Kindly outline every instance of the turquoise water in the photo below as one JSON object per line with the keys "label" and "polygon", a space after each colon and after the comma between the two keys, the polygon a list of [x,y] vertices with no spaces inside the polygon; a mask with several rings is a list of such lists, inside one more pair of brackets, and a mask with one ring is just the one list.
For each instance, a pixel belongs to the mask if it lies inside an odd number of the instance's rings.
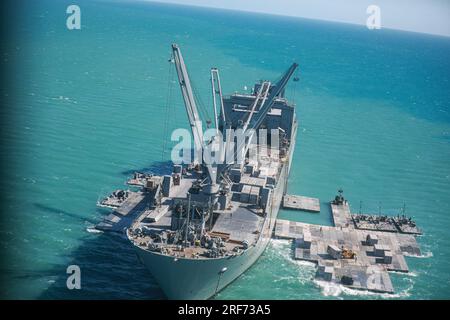
{"label": "turquoise water", "polygon": [[[296,101],[300,124],[293,164],[288,187],[290,193],[313,196],[328,201],[340,186],[356,211],[363,200],[363,210],[377,212],[380,200],[384,212],[394,212],[406,202],[408,214],[413,215],[426,234],[419,239],[424,253],[424,258],[407,258],[412,274],[392,274],[396,295],[378,295],[322,285],[313,281],[315,267],[292,260],[289,242],[275,240],[252,268],[217,296],[221,299],[425,299],[450,297],[450,89],[450,39],[388,30],[370,31],[363,27],[290,18],[155,4],[96,1],[77,1],[82,10],[82,31],[70,31],[65,28],[66,8],[72,2],[43,0],[33,2],[12,15],[16,28],[2,55],[2,66],[12,71],[8,86],[2,88],[2,118],[3,210],[1,228],[1,248],[3,255],[1,273],[3,298],[160,299],[164,297],[150,275],[138,262],[131,248],[122,237],[87,232],[87,228],[100,220],[108,211],[95,208],[96,200],[108,192],[121,187],[132,171],[145,169],[161,172],[166,168],[170,153],[163,153],[163,138],[173,129],[186,126],[187,121],[178,89],[174,88],[174,106],[167,112],[166,104],[168,88],[170,44],[175,41],[181,46],[192,78],[205,103],[210,102],[209,71],[211,66],[220,67],[223,91],[235,92],[261,78],[276,79],[294,59],[300,63],[300,82],[289,87],[288,96]],[[329,212],[324,210],[319,214],[281,211],[280,216],[310,223],[331,224]],[[72,264],[78,264],[82,271],[82,290],[66,290],[66,267]],[[166,121],[170,130],[164,131]]]}

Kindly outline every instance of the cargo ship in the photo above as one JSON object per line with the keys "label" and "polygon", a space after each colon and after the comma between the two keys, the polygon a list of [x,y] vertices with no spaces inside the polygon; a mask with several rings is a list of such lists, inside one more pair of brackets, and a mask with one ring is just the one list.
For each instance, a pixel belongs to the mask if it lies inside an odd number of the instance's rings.
{"label": "cargo ship", "polygon": [[[277,82],[262,80],[255,84],[251,91],[223,96],[218,68],[211,68],[211,87],[214,115],[214,119],[205,125],[217,133],[207,139],[202,130],[203,123],[199,115],[198,104],[180,48],[176,43],[171,46],[172,57],[168,60],[175,68],[194,143],[193,160],[186,163],[174,163],[172,173],[160,176],[151,174],[135,174],[133,182],[142,188],[138,193],[141,200],[126,230],[127,239],[131,242],[139,259],[149,271],[169,299],[207,299],[214,296],[253,265],[265,250],[271,238],[282,199],[285,192],[294,150],[298,124],[294,104],[285,99],[285,90],[289,80],[298,81],[298,77],[293,77],[298,65],[294,62]],[[216,157],[211,162],[211,153]]]}

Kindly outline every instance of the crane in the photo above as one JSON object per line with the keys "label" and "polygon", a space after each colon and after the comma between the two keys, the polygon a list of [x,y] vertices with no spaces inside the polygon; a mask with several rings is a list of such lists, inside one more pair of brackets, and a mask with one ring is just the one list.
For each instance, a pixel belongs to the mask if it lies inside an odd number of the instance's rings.
{"label": "crane", "polygon": [[[197,158],[201,155],[201,163],[204,163],[203,158],[203,150],[205,147],[205,143],[203,139],[202,123],[200,118],[192,89],[191,83],[184,60],[179,47],[177,44],[172,44],[173,60],[176,67],[177,74],[189,122],[194,139],[194,151]],[[206,164],[210,184],[215,188],[217,176],[217,169],[210,164]]]}
{"label": "crane", "polygon": [[[288,69],[277,83],[272,88],[270,82],[266,81],[262,83],[254,102],[252,103],[250,113],[243,126],[244,134],[250,133],[248,139],[245,139],[238,145],[234,157],[238,152],[242,152],[244,156],[248,149],[255,130],[257,130],[274,104],[276,99],[285,88],[290,78],[299,64],[293,63]],[[197,158],[200,154],[202,161],[204,156],[203,151],[207,145],[211,144],[214,138],[206,143],[203,138],[202,123],[199,115],[187,69],[180,49],[177,44],[172,44],[173,60],[175,65],[182,94],[192,133],[194,137],[194,147]],[[225,125],[226,122],[219,73],[217,68],[211,68],[211,79],[215,119],[216,133],[218,133],[218,123],[217,100],[219,100],[222,116],[222,120]],[[218,189],[217,180],[218,172],[218,168],[217,164],[205,163],[208,173],[209,180],[208,189],[210,194],[217,193]],[[231,165],[220,166],[220,173],[221,173]],[[225,153],[222,145],[221,155]],[[259,111],[255,111],[259,106]]]}
{"label": "crane", "polygon": [[[298,66],[298,63],[293,63],[284,74],[281,78],[272,88],[268,97],[267,96],[272,83],[266,81],[262,82],[260,88],[253,104],[252,104],[249,116],[243,126],[243,133],[246,138],[241,140],[234,153],[234,158],[240,152],[244,157],[248,150],[255,132],[260,126],[268,113],[274,105],[276,97],[284,90],[289,80]],[[221,173],[230,167],[232,163],[231,163],[221,168]],[[255,109],[260,101],[259,111],[255,114]]]}

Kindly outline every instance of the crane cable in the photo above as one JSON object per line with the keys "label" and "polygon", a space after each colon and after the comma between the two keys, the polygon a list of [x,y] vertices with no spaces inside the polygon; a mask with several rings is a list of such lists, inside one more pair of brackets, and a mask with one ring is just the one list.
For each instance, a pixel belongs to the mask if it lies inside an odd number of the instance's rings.
{"label": "crane cable", "polygon": [[169,123],[169,119],[171,111],[171,106],[174,104],[172,103],[174,76],[174,69],[172,65],[173,58],[171,56],[171,59],[169,59],[168,82],[166,101],[165,108],[165,115],[163,131],[163,145],[161,157],[161,159],[163,162],[165,157],[167,146],[168,137]]}
{"label": "crane cable", "polygon": [[201,119],[202,118],[207,122],[211,122],[211,117],[209,113],[207,108],[206,108],[205,104],[201,98],[201,97],[194,82],[191,79],[191,85],[194,96],[194,98],[198,107],[198,110],[201,115]]}

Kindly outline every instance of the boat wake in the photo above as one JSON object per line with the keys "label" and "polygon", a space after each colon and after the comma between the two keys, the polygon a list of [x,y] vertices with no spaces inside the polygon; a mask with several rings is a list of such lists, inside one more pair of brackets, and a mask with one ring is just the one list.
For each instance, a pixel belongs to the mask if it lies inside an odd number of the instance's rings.
{"label": "boat wake", "polygon": [[302,260],[297,260],[293,259],[292,254],[292,242],[291,240],[279,239],[272,239],[271,244],[272,249],[279,255],[286,261],[287,261],[298,266],[315,267],[316,265],[315,263]]}
{"label": "boat wake", "polygon": [[91,227],[87,227],[86,230],[87,232],[92,233],[103,233],[103,231],[97,229],[93,226],[89,226]]}
{"label": "boat wake", "polygon": [[412,257],[419,258],[429,258],[433,257],[433,253],[430,251],[426,251],[428,252],[425,252],[421,255],[417,255]]}
{"label": "boat wake", "polygon": [[273,282],[283,282],[298,283],[302,284],[310,283],[314,277],[316,265],[312,262],[297,260],[293,259],[292,254],[292,243],[290,240],[280,239],[272,239],[271,241],[270,248],[274,254],[280,257],[282,261],[286,261],[289,265],[293,265],[293,267],[288,265],[289,269],[293,268],[296,270],[295,275],[281,276]]}
{"label": "boat wake", "polygon": [[345,296],[358,296],[365,297],[368,299],[404,299],[410,297],[411,293],[409,292],[413,289],[414,281],[410,278],[406,279],[409,283],[408,287],[398,293],[391,294],[389,293],[379,293],[366,290],[362,290],[354,289],[347,287],[343,285],[321,280],[314,279],[314,284],[318,286],[321,290],[323,296],[330,297],[328,296],[336,297],[345,298]]}

